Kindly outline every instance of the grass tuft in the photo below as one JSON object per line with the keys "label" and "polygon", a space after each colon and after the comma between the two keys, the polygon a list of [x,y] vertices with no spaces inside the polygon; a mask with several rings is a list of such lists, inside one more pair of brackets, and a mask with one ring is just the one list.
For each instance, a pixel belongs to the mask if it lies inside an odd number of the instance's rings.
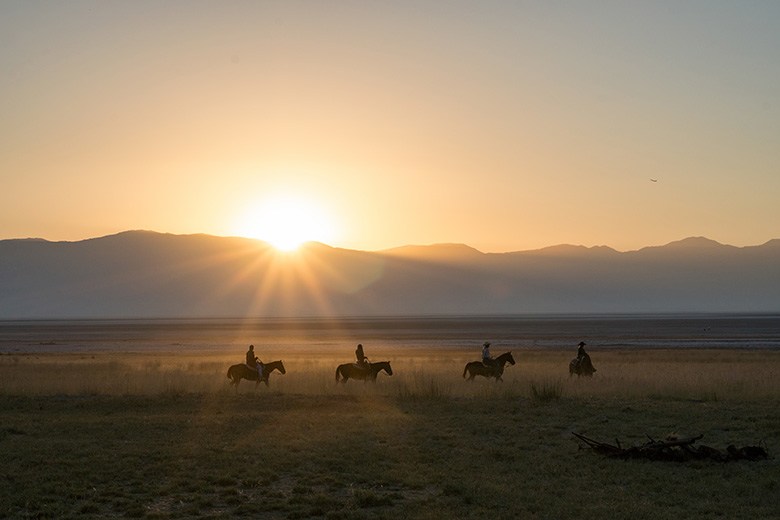
{"label": "grass tuft", "polygon": [[531,397],[533,402],[539,404],[560,400],[563,393],[563,387],[560,380],[552,381],[547,380],[540,383],[532,382],[530,384]]}
{"label": "grass tuft", "polygon": [[403,381],[397,384],[397,394],[400,399],[404,400],[427,399],[446,399],[452,397],[452,390],[451,385],[444,381],[443,378],[414,374],[409,382]]}

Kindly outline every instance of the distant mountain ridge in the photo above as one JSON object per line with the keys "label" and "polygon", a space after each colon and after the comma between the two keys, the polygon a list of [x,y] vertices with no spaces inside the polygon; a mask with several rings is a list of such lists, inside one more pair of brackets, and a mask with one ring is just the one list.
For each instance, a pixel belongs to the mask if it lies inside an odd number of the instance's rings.
{"label": "distant mountain ridge", "polygon": [[75,242],[53,242],[37,239],[0,240],[0,319],[55,318],[118,318],[459,314],[690,312],[780,312],[780,239],[757,246],[734,247],[698,236],[665,244],[622,253],[606,246],[592,247],[561,245],[535,250],[487,254],[462,244],[407,246],[377,252],[355,251],[310,242],[295,254],[281,254],[265,243],[251,239],[202,235],[177,235],[143,231],[132,231]]}

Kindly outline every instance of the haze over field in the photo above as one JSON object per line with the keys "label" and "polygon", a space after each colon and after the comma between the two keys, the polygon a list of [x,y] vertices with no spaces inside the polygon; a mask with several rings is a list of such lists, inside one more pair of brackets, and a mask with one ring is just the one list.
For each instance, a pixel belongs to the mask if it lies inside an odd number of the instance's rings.
{"label": "haze over field", "polygon": [[51,3],[3,1],[0,10],[0,237],[75,241],[135,229],[260,238],[286,250],[312,239],[345,249],[375,251],[411,244],[463,243],[487,252],[533,250],[556,244],[608,245],[624,252],[698,235],[736,246],[754,246],[780,236],[780,3],[762,1],[606,2],[430,2],[286,1],[240,2],[77,0]]}
{"label": "haze over field", "polygon": [[463,244],[401,247],[379,252],[355,251],[311,242],[294,253],[284,253],[258,240],[197,235],[171,235],[138,231],[78,242],[51,242],[36,240],[0,240],[0,319],[27,318],[94,318],[419,315],[553,313],[775,312],[780,301],[780,239],[750,247],[733,247],[699,237],[623,253],[607,247],[558,246],[536,250],[488,255]]}

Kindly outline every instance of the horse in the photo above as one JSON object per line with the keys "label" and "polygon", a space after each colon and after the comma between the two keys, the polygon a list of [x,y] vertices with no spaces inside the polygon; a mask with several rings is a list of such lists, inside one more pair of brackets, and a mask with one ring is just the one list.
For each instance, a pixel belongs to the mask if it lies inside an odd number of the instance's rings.
{"label": "horse", "polygon": [[469,376],[468,381],[473,381],[475,376],[479,375],[488,378],[494,377],[498,381],[503,381],[502,376],[506,364],[515,365],[515,361],[510,351],[500,355],[493,361],[494,365],[492,366],[486,366],[482,361],[476,361],[467,363],[464,369],[463,376],[465,378],[468,372]]}
{"label": "horse", "polygon": [[586,352],[581,358],[577,357],[571,360],[569,364],[569,373],[570,377],[575,374],[579,376],[591,377],[596,370],[593,366],[589,355]]}
{"label": "horse", "polygon": [[349,363],[340,365],[336,368],[335,376],[336,382],[346,383],[348,379],[359,379],[365,381],[369,380],[375,382],[380,371],[384,370],[389,376],[394,375],[389,361],[383,361],[381,362],[370,362],[367,368],[360,367],[353,363]]}
{"label": "horse", "polygon": [[250,368],[244,363],[233,365],[228,369],[227,376],[231,380],[230,384],[235,385],[236,391],[239,383],[242,378],[251,381],[256,381],[255,389],[262,380],[267,387],[269,384],[269,374],[277,369],[282,374],[286,373],[282,360],[272,362],[263,364],[263,372],[262,377],[258,378],[258,372]]}

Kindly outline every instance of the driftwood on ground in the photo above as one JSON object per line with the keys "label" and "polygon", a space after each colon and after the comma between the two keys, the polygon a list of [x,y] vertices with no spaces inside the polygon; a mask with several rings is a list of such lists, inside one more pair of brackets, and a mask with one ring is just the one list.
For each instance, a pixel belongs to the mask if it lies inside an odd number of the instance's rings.
{"label": "driftwood on ground", "polygon": [[[694,446],[695,441],[702,439],[703,435],[685,438],[679,438],[675,436],[668,437],[664,440],[654,440],[648,436],[649,441],[643,445],[626,448],[621,447],[620,442],[616,439],[616,445],[597,441],[575,432],[571,433],[595,452],[606,456],[627,459],[640,459],[677,461],[700,460],[706,459],[721,462],[740,460],[749,460],[753,461],[767,459],[768,455],[766,449],[760,446],[745,446],[741,448],[730,445],[723,451],[704,445]],[[583,449],[582,443],[579,449]]]}

